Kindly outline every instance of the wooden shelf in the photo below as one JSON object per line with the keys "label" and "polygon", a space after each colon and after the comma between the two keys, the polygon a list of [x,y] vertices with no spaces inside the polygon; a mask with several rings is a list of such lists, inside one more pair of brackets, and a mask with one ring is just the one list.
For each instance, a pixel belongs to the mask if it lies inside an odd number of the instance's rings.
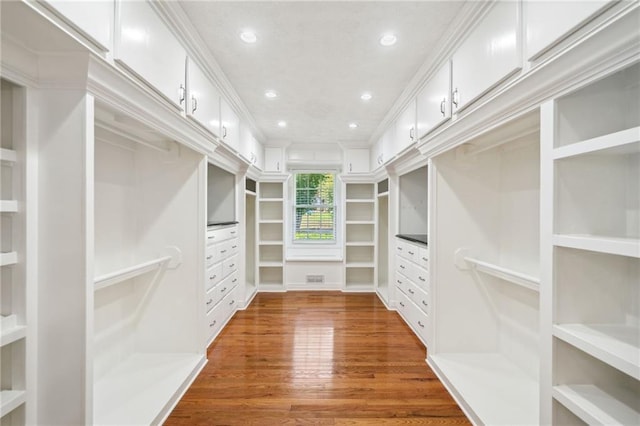
{"label": "wooden shelf", "polygon": [[122,282],[152,271],[165,267],[173,257],[170,256],[165,256],[125,268],[106,274],[96,277],[94,283],[94,290],[99,290]]}
{"label": "wooden shelf", "polygon": [[481,424],[523,425],[528,424],[532,425],[539,424],[539,383],[502,355],[498,353],[452,353],[429,356],[429,364],[458,402],[462,404],[462,408],[474,423]]}
{"label": "wooden shelf", "polygon": [[16,162],[17,160],[17,155],[16,151],[10,149],[0,148],[0,161],[4,164],[10,165]]}
{"label": "wooden shelf", "polygon": [[18,210],[18,202],[15,200],[0,200],[0,213],[16,213]]}
{"label": "wooden shelf", "polygon": [[6,415],[21,405],[25,403],[26,399],[26,392],[22,390],[2,390],[0,393],[0,418]]}
{"label": "wooden shelf", "polygon": [[17,263],[17,253],[15,252],[2,252],[4,253],[0,253],[0,266],[8,266],[13,265]]}
{"label": "wooden shelf", "polygon": [[280,283],[264,282],[262,282],[258,284],[258,291],[267,292],[284,292],[285,290],[284,284]]}
{"label": "wooden shelf", "polygon": [[374,284],[370,283],[347,283],[345,286],[345,291],[350,292],[375,292]]}
{"label": "wooden shelf", "polygon": [[553,156],[556,160],[587,154],[596,153],[607,149],[609,154],[618,154],[622,155],[636,153],[640,152],[640,144],[636,144],[640,141],[640,127],[635,127],[628,129],[590,139],[554,149]]}
{"label": "wooden shelf", "polygon": [[619,401],[596,386],[592,385],[561,385],[553,387],[553,397],[578,417],[588,424],[595,425],[636,425],[640,424],[640,412]]}
{"label": "wooden shelf", "polygon": [[388,191],[380,193],[377,194],[377,198],[386,197],[390,194],[389,193]]}
{"label": "wooden shelf", "polygon": [[191,378],[198,372],[199,367],[205,364],[204,356],[197,354],[169,354],[139,353],[129,357],[96,382],[94,386],[94,424],[156,424],[163,419],[158,418],[172,401],[189,383]]}
{"label": "wooden shelf", "polygon": [[597,252],[640,258],[640,239],[634,238],[624,238],[600,236],[584,234],[557,234],[553,236],[553,244],[557,246],[587,250]]}
{"label": "wooden shelf", "polygon": [[638,362],[640,358],[640,328],[636,326],[629,326],[618,324],[563,324],[552,327],[554,336],[576,347],[594,357],[633,377],[640,381],[640,366]]}
{"label": "wooden shelf", "polygon": [[464,257],[464,260],[473,268],[478,271],[501,279],[511,283],[534,291],[539,292],[540,280],[538,278],[525,274],[487,262],[482,261],[471,257]]}

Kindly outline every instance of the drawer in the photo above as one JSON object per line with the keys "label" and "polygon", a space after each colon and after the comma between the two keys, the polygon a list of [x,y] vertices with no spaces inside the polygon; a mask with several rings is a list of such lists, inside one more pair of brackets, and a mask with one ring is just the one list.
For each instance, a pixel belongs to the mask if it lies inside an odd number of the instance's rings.
{"label": "drawer", "polygon": [[224,298],[228,294],[237,286],[238,280],[238,275],[236,271],[223,280],[219,285],[214,288],[217,293],[216,303]]}
{"label": "drawer", "polygon": [[208,290],[205,296],[205,311],[208,315],[217,303],[218,299],[217,293],[215,288],[211,288],[213,289]]}
{"label": "drawer", "polygon": [[222,276],[225,277],[234,272],[238,270],[238,263],[239,257],[240,256],[236,255],[222,261]]}
{"label": "drawer", "polygon": [[216,255],[216,245],[208,245],[206,249],[205,260],[206,267],[209,268],[214,264],[215,264],[217,260]]}
{"label": "drawer", "polygon": [[428,293],[430,290],[428,272],[428,270],[421,268],[415,265],[412,272],[413,273],[412,280],[415,284]]}
{"label": "drawer", "polygon": [[222,303],[221,309],[224,316],[225,321],[234,314],[237,309],[239,305],[238,300],[238,296],[239,292],[235,286],[228,295],[222,300],[221,305]]}
{"label": "drawer", "polygon": [[239,251],[239,247],[238,238],[235,238],[229,241],[229,256],[233,256],[233,255],[238,253]]}
{"label": "drawer", "polygon": [[237,226],[221,228],[213,229],[207,229],[207,243],[208,245],[217,243],[234,238],[238,236],[238,229]]}
{"label": "drawer", "polygon": [[396,271],[395,278],[395,285],[401,292],[406,293],[407,291],[407,287],[409,283],[409,280],[405,277],[397,272]]}
{"label": "drawer", "polygon": [[419,266],[428,270],[428,266],[429,252],[427,247],[420,247],[418,256],[417,261],[417,262]]}
{"label": "drawer", "polygon": [[221,316],[219,309],[211,309],[206,316],[206,322],[208,341],[213,336],[218,333],[222,326],[224,322]]}
{"label": "drawer", "polygon": [[428,293],[419,288],[415,283],[409,282],[406,287],[406,291],[405,293],[411,300],[414,304],[423,310],[426,314],[429,302],[428,297]]}
{"label": "drawer", "polygon": [[208,269],[206,275],[205,288],[207,291],[211,289],[217,285],[221,280],[223,276],[222,273],[222,263],[219,263]]}
{"label": "drawer", "polygon": [[427,337],[427,315],[413,303],[413,301],[405,294],[398,294],[398,304],[397,309],[402,314],[403,318],[413,331],[422,341],[426,347]]}

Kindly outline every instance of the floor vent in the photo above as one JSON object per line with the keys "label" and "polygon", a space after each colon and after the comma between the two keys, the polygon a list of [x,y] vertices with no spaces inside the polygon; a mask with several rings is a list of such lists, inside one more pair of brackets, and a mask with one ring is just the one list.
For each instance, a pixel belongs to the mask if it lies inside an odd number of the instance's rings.
{"label": "floor vent", "polygon": [[324,283],[324,275],[306,275],[306,283],[311,284],[316,284],[320,283],[320,284]]}

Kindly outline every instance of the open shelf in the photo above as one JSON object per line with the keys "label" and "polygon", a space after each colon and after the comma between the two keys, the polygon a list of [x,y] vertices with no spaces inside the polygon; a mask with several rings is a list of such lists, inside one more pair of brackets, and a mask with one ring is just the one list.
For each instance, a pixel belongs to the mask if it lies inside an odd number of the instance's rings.
{"label": "open shelf", "polygon": [[281,240],[272,240],[274,241],[266,240],[262,240],[258,242],[260,246],[281,246],[283,245],[283,241]]}
{"label": "open shelf", "polygon": [[345,199],[349,202],[356,202],[360,201],[365,202],[371,202],[375,201],[375,185],[371,183],[348,183],[346,186],[346,194]]}
{"label": "open shelf", "polygon": [[452,392],[458,402],[462,402],[463,408],[475,423],[491,425],[539,425],[539,382],[507,358],[497,353],[444,353],[429,356],[429,363],[448,389]]}
{"label": "open shelf", "polygon": [[126,268],[96,277],[94,283],[95,283],[94,290],[99,290],[110,286],[136,277],[143,274],[156,270],[164,268],[172,260],[171,256],[164,256]]}
{"label": "open shelf", "polygon": [[482,261],[472,257],[466,256],[462,259],[472,268],[479,272],[487,274],[519,286],[535,291],[539,291],[540,279],[526,274],[525,274],[497,265],[488,262]]}
{"label": "open shelf", "polygon": [[17,154],[15,150],[3,148],[0,148],[0,160],[3,164],[10,165],[16,162],[17,160]]}
{"label": "open shelf", "polygon": [[17,263],[17,253],[13,251],[11,252],[4,252],[0,253],[0,266],[8,266],[13,265]]}
{"label": "open shelf", "polygon": [[94,424],[98,425],[121,424],[155,424],[162,420],[156,417],[166,409],[166,405],[172,401],[197,370],[199,364],[204,364],[204,356],[199,354],[147,353],[138,353],[132,355],[124,361],[115,366],[110,372],[95,383],[94,388]]}
{"label": "open shelf", "polygon": [[592,356],[614,367],[640,381],[640,367],[638,363],[640,359],[640,328],[632,325],[608,324],[562,324],[553,326],[553,335],[582,350]]}
{"label": "open shelf", "polygon": [[561,385],[553,387],[553,397],[567,408],[584,422],[591,425],[635,425],[640,424],[640,412],[616,399],[616,398],[594,385]]}
{"label": "open shelf", "polygon": [[345,264],[346,268],[374,268],[375,266],[374,262],[370,261],[347,261]]}
{"label": "open shelf", "polygon": [[582,234],[584,235],[553,235],[553,241],[554,245],[562,247],[571,248],[618,255],[640,258],[640,239],[634,238],[608,237]]}
{"label": "open shelf", "polygon": [[611,155],[624,155],[636,153],[640,150],[640,145],[636,142],[640,142],[640,127],[634,127],[609,134],[554,149],[553,158],[557,160],[570,157],[595,153],[606,150]]}
{"label": "open shelf", "polygon": [[0,213],[16,213],[18,210],[18,202],[15,200],[0,200]]}
{"label": "open shelf", "polygon": [[13,314],[12,315],[4,316],[3,315],[0,323],[1,327],[0,332],[0,347],[10,344],[26,336],[26,326],[17,324],[17,315]]}
{"label": "open shelf", "polygon": [[22,390],[0,390],[0,418],[8,414],[18,407],[26,402],[26,392]]}

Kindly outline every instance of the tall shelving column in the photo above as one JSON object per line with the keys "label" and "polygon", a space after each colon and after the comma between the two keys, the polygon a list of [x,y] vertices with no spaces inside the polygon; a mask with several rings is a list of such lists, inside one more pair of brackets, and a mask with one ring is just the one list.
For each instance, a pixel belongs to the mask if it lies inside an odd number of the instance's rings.
{"label": "tall shelving column", "polygon": [[0,153],[1,178],[0,201],[1,229],[1,248],[0,252],[1,280],[0,300],[1,304],[0,331],[0,421],[1,425],[26,425],[28,404],[27,377],[29,365],[27,354],[28,349],[27,332],[32,326],[28,318],[27,298],[31,296],[27,288],[26,247],[25,176],[25,153],[26,143],[23,132],[25,91],[2,79],[1,109],[0,127],[2,131]]}
{"label": "tall shelving column", "polygon": [[549,238],[543,249],[544,258],[549,265],[547,277],[554,289],[547,296],[547,304],[552,312],[550,352],[551,377],[546,378],[553,400],[544,402],[554,424],[640,424],[640,260],[640,64],[636,64],[543,106],[543,164],[553,178],[546,189]]}
{"label": "tall shelving column", "polygon": [[258,291],[285,291],[284,274],[284,185],[285,176],[272,177],[267,181],[260,181],[258,185],[258,285]]}
{"label": "tall shelving column", "polygon": [[350,183],[346,182],[345,196],[345,274],[344,287],[346,291],[375,291],[376,251],[376,200],[375,183]]}
{"label": "tall shelving column", "polygon": [[377,251],[376,255],[377,271],[376,290],[379,296],[389,308],[390,307],[392,298],[389,283],[389,188],[389,181],[388,178],[377,183]]}
{"label": "tall shelving column", "polygon": [[245,257],[245,272],[246,282],[243,303],[245,307],[257,291],[256,268],[257,231],[256,204],[257,192],[256,181],[246,177],[245,182],[245,248],[246,252]]}

